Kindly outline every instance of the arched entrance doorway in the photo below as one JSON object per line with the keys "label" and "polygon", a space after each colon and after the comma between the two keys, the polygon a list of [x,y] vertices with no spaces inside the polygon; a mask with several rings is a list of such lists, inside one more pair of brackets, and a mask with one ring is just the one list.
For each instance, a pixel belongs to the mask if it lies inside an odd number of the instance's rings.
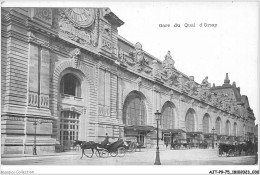
{"label": "arched entrance doorway", "polygon": [[145,138],[148,133],[153,129],[153,127],[147,125],[147,112],[146,99],[144,95],[140,92],[136,91],[131,91],[127,96],[124,103],[123,108],[123,124],[125,124],[125,136],[128,137],[136,137],[139,144],[145,144]]}
{"label": "arched entrance doorway", "polygon": [[79,78],[80,76],[81,75],[71,70],[66,70],[62,75],[59,86],[60,97],[59,100],[60,111],[59,116],[59,137],[60,143],[63,147],[64,150],[68,150],[73,149],[72,145],[74,140],[77,140],[79,137],[79,128],[80,118],[82,106],[82,90],[81,92],[82,86],[82,79]]}

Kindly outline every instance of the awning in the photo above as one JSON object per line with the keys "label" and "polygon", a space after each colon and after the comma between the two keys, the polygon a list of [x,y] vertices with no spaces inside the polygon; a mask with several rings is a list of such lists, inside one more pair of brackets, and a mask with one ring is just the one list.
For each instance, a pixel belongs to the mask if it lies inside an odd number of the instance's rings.
{"label": "awning", "polygon": [[197,135],[202,134],[202,132],[187,132],[187,135]]}
{"label": "awning", "polygon": [[185,133],[185,131],[181,129],[165,129],[167,130],[162,130],[163,133],[170,133],[174,134]]}
{"label": "awning", "polygon": [[152,126],[148,125],[132,125],[130,126],[125,126],[124,129],[127,130],[132,130],[142,132],[147,132],[154,131],[156,128]]}

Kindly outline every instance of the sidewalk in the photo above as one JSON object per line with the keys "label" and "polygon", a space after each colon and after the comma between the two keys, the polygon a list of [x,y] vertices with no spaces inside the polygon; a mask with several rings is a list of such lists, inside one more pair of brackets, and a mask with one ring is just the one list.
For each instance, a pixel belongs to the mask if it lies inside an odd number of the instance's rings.
{"label": "sidewalk", "polygon": [[[37,155],[29,154],[2,154],[1,157],[2,159],[11,158],[24,158],[29,157],[27,158],[36,157],[34,158],[39,157],[56,156],[73,155],[81,155],[81,150],[77,151],[73,151],[61,152],[57,153],[59,152],[47,153],[38,153]],[[157,149],[153,148],[142,148],[141,151],[139,151],[139,149],[136,150],[136,152],[145,152],[154,151]],[[164,151],[167,149],[161,148],[160,151]]]}
{"label": "sidewalk", "polygon": [[36,155],[30,154],[2,154],[1,157],[2,159],[7,158],[17,158],[32,157],[37,157],[52,156],[70,155],[76,155],[81,154],[81,151],[72,151],[68,152],[64,152],[56,153],[57,152],[49,153],[40,153]]}

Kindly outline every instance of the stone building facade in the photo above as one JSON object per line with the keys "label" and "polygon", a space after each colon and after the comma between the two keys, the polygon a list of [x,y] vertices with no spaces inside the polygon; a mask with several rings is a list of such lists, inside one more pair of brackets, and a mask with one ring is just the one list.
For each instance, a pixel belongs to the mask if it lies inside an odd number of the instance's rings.
{"label": "stone building facade", "polygon": [[[194,81],[194,76],[188,76],[176,69],[170,51],[166,54],[163,62],[143,50],[141,43],[132,44],[118,34],[118,28],[125,23],[108,8],[2,8],[1,59],[1,133],[2,154],[15,153],[31,153],[35,138],[38,152],[55,152],[55,145],[61,145],[69,150],[72,141],[77,139],[91,141],[102,142],[107,132],[111,140],[116,140],[120,137],[132,136],[137,137],[138,142],[142,142],[148,147],[155,143],[153,128],[157,125],[154,114],[158,109],[162,114],[159,127],[162,140],[173,139],[178,136],[183,139],[192,142],[210,139],[214,128],[217,142],[226,141],[250,139],[254,137],[255,116],[246,96],[240,94],[240,90],[235,83],[231,85],[227,74],[223,86],[211,86],[206,77],[201,84]],[[174,132],[177,136],[172,136]]]}

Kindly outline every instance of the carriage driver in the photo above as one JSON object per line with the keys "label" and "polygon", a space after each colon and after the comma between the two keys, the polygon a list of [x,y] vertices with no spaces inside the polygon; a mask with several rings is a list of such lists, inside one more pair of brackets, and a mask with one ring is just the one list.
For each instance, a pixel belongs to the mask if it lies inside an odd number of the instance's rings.
{"label": "carriage driver", "polygon": [[109,144],[109,137],[107,132],[106,135],[105,140],[100,143],[102,144],[100,145],[105,146]]}

